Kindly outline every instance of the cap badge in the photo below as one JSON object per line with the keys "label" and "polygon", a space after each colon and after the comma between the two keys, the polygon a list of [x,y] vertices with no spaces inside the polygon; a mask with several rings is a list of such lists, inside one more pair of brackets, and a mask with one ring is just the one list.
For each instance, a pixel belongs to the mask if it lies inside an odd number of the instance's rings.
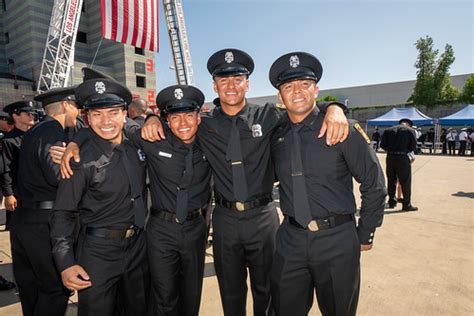
{"label": "cap badge", "polygon": [[300,63],[299,58],[297,55],[294,55],[290,57],[289,61],[289,65],[293,68],[294,68],[298,67]]}
{"label": "cap badge", "polygon": [[229,51],[230,52],[226,52],[225,55],[225,61],[228,63],[232,63],[234,61],[234,57],[233,53]]}
{"label": "cap badge", "polygon": [[184,94],[182,89],[180,88],[178,88],[174,90],[174,95],[176,99],[181,100],[183,98]]}
{"label": "cap badge", "polygon": [[95,83],[95,90],[98,94],[102,94],[106,91],[106,87],[104,83],[105,82],[99,81]]}

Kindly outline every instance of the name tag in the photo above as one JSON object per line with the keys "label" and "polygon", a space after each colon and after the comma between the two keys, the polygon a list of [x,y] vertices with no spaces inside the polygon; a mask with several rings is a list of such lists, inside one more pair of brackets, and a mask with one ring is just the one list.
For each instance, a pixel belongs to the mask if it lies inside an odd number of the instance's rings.
{"label": "name tag", "polygon": [[168,158],[172,158],[172,154],[160,151],[159,151],[158,155],[164,157]]}

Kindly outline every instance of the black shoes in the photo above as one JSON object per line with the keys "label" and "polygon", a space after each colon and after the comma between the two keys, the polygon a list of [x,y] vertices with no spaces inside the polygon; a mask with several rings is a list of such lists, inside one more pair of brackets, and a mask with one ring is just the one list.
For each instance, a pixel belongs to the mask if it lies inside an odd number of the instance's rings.
{"label": "black shoes", "polygon": [[7,280],[1,276],[0,277],[0,291],[8,290],[12,289],[16,287],[15,283],[11,282]]}
{"label": "black shoes", "polygon": [[395,203],[391,203],[389,201],[386,205],[386,208],[391,209],[395,208],[397,204],[395,201]]}
{"label": "black shoes", "polygon": [[409,206],[404,206],[402,209],[402,211],[417,211],[418,209],[418,208],[412,205],[407,205]]}

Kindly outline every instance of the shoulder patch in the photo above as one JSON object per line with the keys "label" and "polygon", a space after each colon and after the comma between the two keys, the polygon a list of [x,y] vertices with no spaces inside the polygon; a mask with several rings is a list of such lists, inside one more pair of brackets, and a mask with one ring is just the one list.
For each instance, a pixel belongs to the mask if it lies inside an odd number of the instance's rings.
{"label": "shoulder patch", "polygon": [[371,142],[370,139],[363,129],[362,128],[359,123],[355,123],[354,126],[355,129],[361,134],[368,144],[372,143]]}

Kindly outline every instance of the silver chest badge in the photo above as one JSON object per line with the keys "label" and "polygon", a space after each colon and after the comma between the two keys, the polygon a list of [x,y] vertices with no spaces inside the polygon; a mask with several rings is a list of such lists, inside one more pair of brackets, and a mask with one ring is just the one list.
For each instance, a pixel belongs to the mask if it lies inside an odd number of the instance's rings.
{"label": "silver chest badge", "polygon": [[178,88],[174,90],[174,95],[176,99],[181,100],[183,98],[184,94],[181,88]]}
{"label": "silver chest badge", "polygon": [[294,68],[298,67],[300,63],[299,58],[297,55],[294,55],[290,57],[289,61],[289,65],[293,68]]}
{"label": "silver chest badge", "polygon": [[102,94],[106,91],[106,87],[104,83],[105,82],[99,81],[95,83],[95,90],[98,94]]}
{"label": "silver chest badge", "polygon": [[254,138],[263,136],[262,128],[260,124],[254,124],[254,126],[253,124],[251,128],[252,132],[252,135]]}
{"label": "silver chest badge", "polygon": [[234,61],[234,57],[233,53],[229,51],[230,52],[226,52],[225,55],[225,61],[228,63],[232,63]]}
{"label": "silver chest badge", "polygon": [[140,149],[138,149],[137,152],[138,156],[140,161],[144,162],[146,159],[146,154]]}

